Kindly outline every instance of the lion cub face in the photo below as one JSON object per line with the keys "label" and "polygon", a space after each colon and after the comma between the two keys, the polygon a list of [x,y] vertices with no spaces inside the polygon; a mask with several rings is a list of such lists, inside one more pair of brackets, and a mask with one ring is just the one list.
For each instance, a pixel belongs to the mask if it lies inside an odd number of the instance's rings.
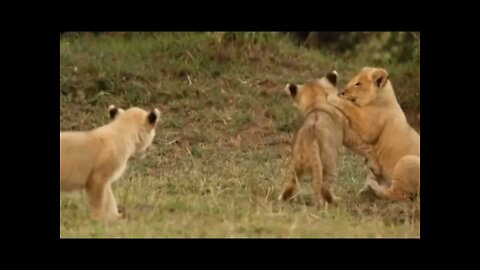
{"label": "lion cub face", "polygon": [[155,108],[149,112],[139,108],[133,107],[127,110],[124,110],[120,108],[116,108],[114,105],[110,105],[109,110],[110,119],[118,124],[116,125],[122,125],[126,132],[135,132],[136,134],[134,158],[142,159],[146,156],[146,151],[152,143],[155,136],[155,129],[161,114],[159,110]]}
{"label": "lion cub face", "polygon": [[339,93],[339,96],[344,99],[348,100],[360,107],[365,106],[377,98],[378,91],[383,88],[386,84],[388,80],[389,74],[385,69],[368,67],[364,67],[347,85],[344,90]]}
{"label": "lion cub face", "polygon": [[284,90],[289,93],[292,98],[294,102],[294,106],[303,114],[307,113],[310,108],[316,104],[323,103],[328,104],[326,97],[331,94],[337,94],[337,90],[336,87],[338,74],[336,71],[332,71],[323,77],[322,78],[309,81],[304,84],[287,84]]}

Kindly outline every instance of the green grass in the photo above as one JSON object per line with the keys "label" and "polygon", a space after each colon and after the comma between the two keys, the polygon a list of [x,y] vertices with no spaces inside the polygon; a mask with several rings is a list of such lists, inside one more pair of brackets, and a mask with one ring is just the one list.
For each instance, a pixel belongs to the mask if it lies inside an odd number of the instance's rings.
{"label": "green grass", "polygon": [[[340,73],[340,86],[345,84],[352,75],[369,62],[362,59],[337,59],[328,53],[296,47],[290,40],[275,33],[222,34],[216,33],[159,33],[161,34],[100,35],[96,37],[85,35],[68,35],[60,40],[60,117],[62,130],[83,130],[93,128],[108,122],[107,106],[112,103],[123,107],[136,106],[147,108],[158,107],[162,112],[162,120],[146,160],[129,162],[129,168],[121,179],[113,185],[114,193],[120,206],[125,207],[128,219],[119,221],[99,222],[89,220],[85,194],[81,192],[60,194],[60,237],[334,237],[419,237],[419,203],[394,203],[381,200],[368,201],[357,198],[355,194],[361,187],[366,174],[363,159],[345,151],[341,157],[336,192],[344,199],[337,208],[319,209],[313,207],[309,181],[303,181],[299,196],[292,203],[281,203],[276,201],[290,165],[290,142],[300,119],[289,98],[280,92],[286,82],[300,82],[323,75],[335,66]],[[392,80],[404,89],[418,89],[419,67],[410,64],[388,65],[389,72],[397,74]],[[407,95],[403,95],[401,102],[410,102]]]}

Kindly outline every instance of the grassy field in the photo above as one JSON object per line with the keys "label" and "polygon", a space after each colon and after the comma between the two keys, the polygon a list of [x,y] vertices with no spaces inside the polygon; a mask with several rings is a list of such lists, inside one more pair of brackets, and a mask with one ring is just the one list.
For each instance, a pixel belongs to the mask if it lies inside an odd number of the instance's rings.
{"label": "grassy field", "polygon": [[[336,192],[344,199],[338,207],[318,210],[313,206],[309,180],[304,178],[298,198],[289,204],[276,201],[290,165],[290,143],[300,119],[289,97],[283,94],[281,90],[287,82],[300,82],[321,76],[334,67],[340,72],[340,89],[355,72],[365,65],[371,65],[365,55],[350,59],[342,59],[325,52],[298,47],[285,37],[272,33],[234,35],[235,39],[228,39],[219,33],[163,33],[159,34],[107,35],[67,35],[60,39],[60,114],[61,130],[86,130],[108,123],[107,105],[114,104],[122,107],[139,106],[147,109],[158,107],[162,112],[162,118],[152,147],[143,161],[132,160],[124,176],[112,186],[119,206],[126,207],[127,220],[96,222],[89,219],[85,193],[80,192],[60,194],[60,237],[76,237],[132,237],[136,238],[155,237],[313,237],[420,237],[420,203],[393,203],[378,199],[368,200],[357,198],[355,194],[362,187],[366,172],[364,160],[344,150],[340,161]],[[381,64],[391,72],[393,84],[399,91],[399,99],[403,102],[411,98],[400,89],[419,91],[419,64]]]}

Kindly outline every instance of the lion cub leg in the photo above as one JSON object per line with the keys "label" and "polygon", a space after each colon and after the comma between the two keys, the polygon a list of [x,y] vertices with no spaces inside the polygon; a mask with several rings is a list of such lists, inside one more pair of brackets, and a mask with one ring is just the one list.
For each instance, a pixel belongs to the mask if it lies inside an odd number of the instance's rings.
{"label": "lion cub leg", "polygon": [[106,194],[106,213],[107,217],[114,219],[120,219],[125,217],[125,212],[121,213],[118,208],[117,205],[111,186],[111,182],[109,182],[106,186],[105,190]]}
{"label": "lion cub leg", "polygon": [[369,187],[374,191],[377,196],[388,199],[399,201],[414,200],[419,195],[420,181],[420,159],[418,156],[410,155],[399,160],[393,171],[391,183],[389,187],[384,187],[378,184],[378,182],[370,180],[368,182]]}
{"label": "lion cub leg", "polygon": [[367,175],[365,182],[365,186],[358,192],[358,196],[365,197],[371,197],[376,195],[371,186],[369,183],[372,182],[374,182],[379,186],[385,181],[381,175],[377,175],[373,170],[370,170]]}
{"label": "lion cub leg", "polygon": [[279,197],[278,200],[285,201],[291,198],[293,194],[296,190],[298,185],[298,178],[301,178],[303,175],[303,169],[299,162],[294,162],[294,167],[290,174],[292,175],[287,179],[287,180]]}
{"label": "lion cub leg", "polygon": [[386,181],[382,174],[381,175],[381,170],[379,164],[372,160],[367,158],[367,161],[369,169],[368,173],[366,178],[365,185],[358,193],[359,196],[368,196],[375,195],[375,194],[372,189],[368,184],[369,181],[374,181],[381,185],[386,183]]}
{"label": "lion cub leg", "polygon": [[337,177],[337,173],[335,169],[331,169],[324,173],[323,177],[324,181],[322,186],[321,188],[321,192],[322,198],[331,204],[335,204],[342,200],[340,196],[339,198],[333,191],[333,187],[336,182]]}
{"label": "lion cub leg", "polygon": [[[368,164],[369,170],[365,183],[367,183],[369,179],[373,180],[379,183],[383,183],[383,178],[381,174],[381,168],[376,159],[373,146],[362,141],[360,137],[349,127],[347,122],[344,129],[344,137],[343,144],[349,149],[355,153],[362,156],[366,158],[366,163]],[[365,184],[365,187],[360,190],[358,194],[360,196],[370,196],[375,194],[368,184]]]}
{"label": "lion cub leg", "polygon": [[335,196],[332,190],[332,186],[336,181],[336,159],[337,157],[335,149],[330,147],[323,147],[322,156],[321,159],[318,143],[316,142],[311,145],[309,153],[309,161],[311,167],[312,187],[314,193],[316,205],[319,207],[322,199],[329,204],[334,204],[339,198]]}
{"label": "lion cub leg", "polygon": [[367,119],[361,111],[359,111],[358,107],[354,105],[349,101],[344,100],[335,94],[331,94],[327,96],[327,101],[341,111],[342,111],[349,121],[350,125],[353,129],[358,135],[360,137],[364,139],[368,133],[368,126],[362,126],[361,123],[365,123]]}
{"label": "lion cub leg", "polygon": [[101,175],[97,173],[92,175],[87,183],[86,190],[89,201],[90,207],[90,214],[92,219],[99,220],[105,218],[106,208],[106,196],[107,180]]}
{"label": "lion cub leg", "polygon": [[[333,189],[335,185],[337,180],[338,173],[337,175],[337,155],[336,150],[335,152],[333,148],[329,151],[324,151],[323,156],[327,158],[322,159],[322,169],[321,173],[322,173],[323,182],[320,187],[320,191],[322,198],[330,204],[336,204],[342,199],[334,194]],[[317,186],[321,183],[317,182]]]}
{"label": "lion cub leg", "polygon": [[381,170],[380,166],[377,161],[375,155],[375,150],[374,146],[366,143],[351,129],[348,122],[344,125],[344,133],[343,144],[349,149],[355,153],[366,158],[366,164],[367,162],[369,167],[373,174],[377,175],[381,175]]}

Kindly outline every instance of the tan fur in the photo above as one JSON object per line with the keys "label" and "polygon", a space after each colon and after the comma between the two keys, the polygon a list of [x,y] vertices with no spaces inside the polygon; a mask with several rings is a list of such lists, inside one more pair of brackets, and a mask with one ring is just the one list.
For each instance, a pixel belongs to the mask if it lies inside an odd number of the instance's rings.
{"label": "tan fur", "polygon": [[[284,200],[291,198],[297,186],[297,179],[302,177],[303,174],[308,173],[312,176],[312,187],[317,204],[322,197],[327,203],[333,203],[340,198],[335,196],[332,190],[332,185],[336,182],[337,174],[337,159],[339,148],[344,145],[356,153],[365,156],[371,162],[371,166],[374,171],[378,170],[376,164],[372,158],[372,147],[362,142],[358,136],[350,129],[348,122],[344,115],[337,109],[328,103],[326,99],[328,94],[337,94],[336,86],[324,77],[318,80],[313,80],[301,85],[297,86],[296,94],[291,94],[294,100],[294,104],[302,114],[304,118],[304,122],[295,135],[292,152],[293,156],[293,169],[289,178],[285,184],[279,199]],[[287,85],[287,90],[291,85]]]}
{"label": "tan fur", "polygon": [[91,217],[95,219],[111,218],[112,219],[121,218],[110,184],[121,177],[127,166],[127,162],[132,156],[142,158],[155,137],[155,128],[160,116],[160,112],[157,108],[150,112],[134,107],[125,111],[110,105],[109,112],[113,121],[101,127],[88,131],[66,131],[60,132],[60,183],[61,191],[66,192],[85,189],[89,200],[91,211]]}
{"label": "tan fur", "polygon": [[351,126],[364,142],[375,145],[375,158],[380,166],[381,176],[375,180],[367,179],[367,187],[363,191],[373,190],[377,196],[394,200],[409,200],[419,195],[420,183],[420,136],[408,123],[404,113],[398,103],[392,85],[388,78],[388,72],[384,69],[379,68],[365,67],[352,79],[338,96],[334,94],[328,96],[328,101],[340,109],[350,121]]}

